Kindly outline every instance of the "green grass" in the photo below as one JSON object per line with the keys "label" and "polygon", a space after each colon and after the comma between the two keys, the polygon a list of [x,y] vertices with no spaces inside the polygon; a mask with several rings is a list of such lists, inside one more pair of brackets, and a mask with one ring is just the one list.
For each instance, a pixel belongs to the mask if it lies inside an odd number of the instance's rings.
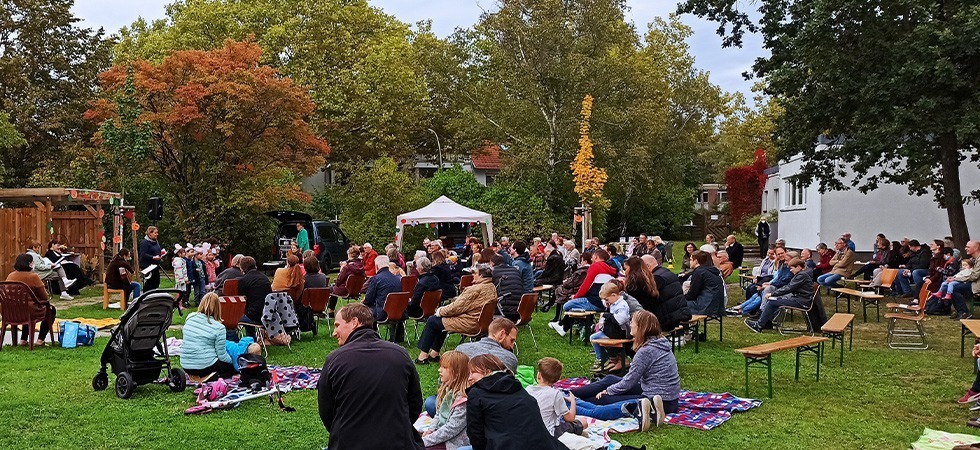
{"label": "green grass", "polygon": [[[794,381],[794,353],[789,351],[773,355],[774,399],[765,399],[761,408],[735,415],[729,422],[708,433],[675,426],[618,436],[622,443],[653,448],[768,448],[831,449],[850,448],[905,449],[928,427],[951,432],[972,433],[964,422],[971,416],[966,407],[954,403],[971,381],[973,358],[959,358],[959,323],[941,317],[925,322],[931,345],[928,351],[895,351],[884,345],[885,322],[863,323],[858,311],[853,351],[845,354],[844,367],[837,367],[837,351],[829,351],[819,381],[815,383],[813,358],[802,359],[800,381]],[[160,385],[141,386],[131,400],[118,400],[111,389],[95,393],[90,385],[107,338],[99,338],[95,346],[76,349],[43,348],[30,352],[23,348],[4,347],[0,359],[0,448],[308,448],[323,448],[328,438],[318,418],[315,391],[298,391],[287,394],[286,401],[298,411],[285,414],[263,400],[254,400],[236,409],[202,416],[183,416],[183,411],[194,403],[191,392],[175,394]],[[690,345],[677,351],[683,389],[744,394],[744,360],[733,349],[780,339],[775,333],[753,334],[737,320],[726,320],[724,342],[719,342],[714,323],[698,355]],[[566,376],[585,376],[592,359],[588,346],[580,342],[571,346],[546,326],[553,313],[537,313],[532,324],[540,349],[535,352],[528,334],[522,330],[519,339],[521,364],[533,365],[541,356],[554,356],[566,363]],[[326,335],[325,328],[316,340],[308,333],[292,349],[270,348],[269,362],[280,365],[321,366],[326,355],[336,347],[336,340]],[[102,311],[100,298],[98,306],[78,306],[58,312],[60,317],[116,317],[119,311]],[[435,365],[419,367],[424,394],[435,393],[437,374]],[[751,395],[764,397],[766,388],[764,370],[752,370]],[[833,301],[825,296],[825,305],[833,312]],[[742,296],[731,288],[732,303]]]}

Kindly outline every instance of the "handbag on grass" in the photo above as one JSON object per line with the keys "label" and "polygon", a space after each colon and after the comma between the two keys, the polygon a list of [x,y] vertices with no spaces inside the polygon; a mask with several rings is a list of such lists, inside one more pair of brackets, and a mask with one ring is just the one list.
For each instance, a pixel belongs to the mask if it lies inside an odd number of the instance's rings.
{"label": "handbag on grass", "polygon": [[94,341],[96,332],[96,326],[82,324],[76,321],[61,321],[59,324],[59,342],[63,348],[74,348],[78,346],[89,346],[94,345]]}

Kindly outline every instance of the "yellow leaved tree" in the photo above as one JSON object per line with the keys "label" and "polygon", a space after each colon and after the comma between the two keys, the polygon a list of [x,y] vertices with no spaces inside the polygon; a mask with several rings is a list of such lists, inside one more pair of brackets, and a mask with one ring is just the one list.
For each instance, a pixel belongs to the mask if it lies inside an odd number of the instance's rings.
{"label": "yellow leaved tree", "polygon": [[608,205],[609,201],[602,196],[603,189],[608,177],[605,170],[594,165],[594,158],[593,145],[589,136],[593,99],[592,95],[586,95],[582,103],[579,146],[581,147],[571,165],[575,186],[574,190],[581,200],[585,223],[583,224],[587,234],[585,238],[591,237],[591,215],[593,207],[604,210]]}

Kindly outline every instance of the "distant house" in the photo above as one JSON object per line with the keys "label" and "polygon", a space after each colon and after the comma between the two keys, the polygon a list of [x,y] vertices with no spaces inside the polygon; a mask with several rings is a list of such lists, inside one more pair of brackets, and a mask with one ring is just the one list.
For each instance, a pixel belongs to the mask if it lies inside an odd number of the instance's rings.
{"label": "distant house", "polygon": [[695,199],[695,211],[714,211],[727,203],[727,190],[725,185],[721,184],[703,184]]}
{"label": "distant house", "polygon": [[[762,196],[762,212],[778,210],[778,219],[771,240],[784,239],[789,248],[813,248],[822,241],[831,247],[838,236],[845,232],[850,232],[858,250],[862,252],[871,252],[876,234],[883,233],[890,241],[901,240],[904,236],[924,242],[950,235],[947,213],[937,205],[931,192],[923,196],[911,196],[905,186],[883,184],[866,195],[855,189],[820,193],[818,183],[804,187],[789,178],[801,172],[803,161],[800,155],[766,171],[767,179]],[[960,172],[963,193],[980,189],[980,169],[965,163]],[[977,234],[980,229],[980,206],[969,204],[965,206],[967,221]]]}
{"label": "distant house", "polygon": [[[481,149],[476,150],[467,156],[453,155],[445,155],[442,159],[442,168],[449,168],[458,165],[467,171],[472,172],[479,183],[485,186],[491,185],[502,168],[500,157],[501,146],[496,144],[489,144]],[[342,174],[332,168],[331,164],[327,164],[321,171],[305,179],[302,184],[302,189],[306,192],[314,192],[326,185],[341,184],[345,181]],[[421,178],[432,178],[439,168],[439,159],[425,156],[416,156],[413,168],[415,174]],[[365,165],[371,166],[370,162]]]}

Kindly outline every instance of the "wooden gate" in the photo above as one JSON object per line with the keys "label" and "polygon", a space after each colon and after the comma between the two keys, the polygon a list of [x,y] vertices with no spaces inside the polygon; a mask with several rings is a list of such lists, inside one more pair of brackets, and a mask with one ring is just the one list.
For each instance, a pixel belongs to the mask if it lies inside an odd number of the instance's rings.
{"label": "wooden gate", "polygon": [[17,255],[24,253],[31,240],[36,239],[42,240],[49,236],[45,215],[40,208],[0,208],[0,222],[4,229],[0,231],[0,280],[5,279],[8,274],[13,271],[13,265]]}
{"label": "wooden gate", "polygon": [[694,226],[694,230],[699,230],[699,235],[694,238],[695,242],[703,241],[705,235],[710,234],[714,235],[715,239],[719,244],[723,243],[726,237],[731,233],[731,229],[728,216],[720,213],[705,213],[696,214],[693,220]]}

